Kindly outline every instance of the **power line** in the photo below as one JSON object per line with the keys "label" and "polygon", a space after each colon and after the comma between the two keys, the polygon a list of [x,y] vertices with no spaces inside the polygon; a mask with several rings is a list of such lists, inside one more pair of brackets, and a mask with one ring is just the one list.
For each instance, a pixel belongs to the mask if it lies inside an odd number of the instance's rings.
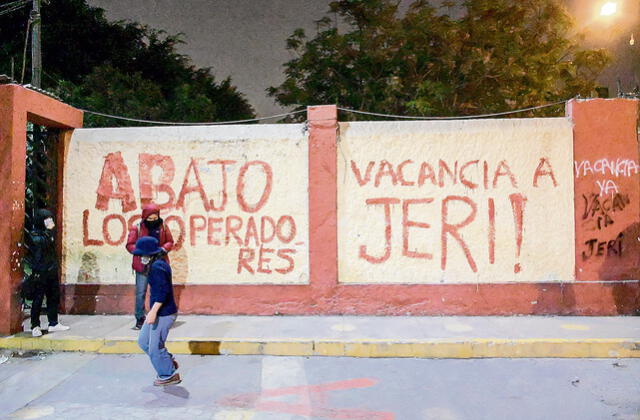
{"label": "power line", "polygon": [[[149,124],[182,126],[197,125],[224,125],[240,123],[256,122],[296,115],[307,112],[306,109],[291,112],[287,113],[258,118],[238,120],[229,121],[207,122],[182,122],[160,121],[149,120],[133,118],[115,115],[89,110],[78,108],[82,112],[108,118],[126,121],[145,123]],[[43,74],[59,86],[61,86],[61,81],[55,78],[43,70]],[[41,89],[36,88],[35,90],[46,92]],[[30,85],[29,88],[34,89]]]}
{"label": "power line", "polygon": [[[252,122],[256,122],[283,117],[296,115],[307,111],[305,110],[301,110],[283,114],[274,115],[266,117],[230,121],[208,122],[181,122],[159,121],[139,119],[114,115],[78,108],[82,112],[108,118],[127,121],[163,125],[185,126],[194,125],[222,125],[238,123]],[[24,85],[24,86],[48,95],[62,101],[59,97],[50,92],[44,90],[30,85]],[[61,85],[61,81],[55,78],[43,70],[43,74],[60,87]]]}
{"label": "power line", "polygon": [[17,1],[10,2],[8,3],[0,4],[0,10],[7,10],[7,9],[19,6],[23,6],[29,3],[30,0],[19,0]]}
{"label": "power line", "polygon": [[[347,108],[337,107],[338,110],[345,112],[382,117],[418,120],[447,120],[476,119],[493,117],[525,112],[559,105],[568,102],[566,100],[556,102],[527,108],[497,113],[484,114],[469,116],[443,117],[431,117],[407,116],[377,113],[365,111],[355,110]],[[114,119],[134,122],[163,125],[177,125],[181,126],[196,125],[221,125],[262,121],[267,120],[292,116],[306,112],[306,110],[301,110],[288,113],[274,115],[266,117],[229,121],[207,122],[182,122],[160,121],[148,120],[132,118],[108,114],[89,110],[79,109],[86,113]]]}
{"label": "power line", "polygon": [[24,83],[24,79],[26,63],[26,55],[29,36],[30,33],[31,17],[28,18],[27,25],[25,35],[25,41],[23,53],[23,55],[21,77],[20,83],[22,84]]}
{"label": "power line", "polygon": [[[569,99],[560,101],[516,110],[468,116],[440,117],[416,116],[408,116],[389,114],[377,113],[340,107],[336,108],[341,111],[357,114],[391,118],[419,120],[452,120],[477,119],[508,115],[556,106],[568,102]],[[152,124],[181,126],[198,125],[221,125],[261,121],[284,117],[297,115],[306,112],[306,110],[300,110],[287,113],[258,118],[229,121],[211,122],[177,122],[148,120],[125,117],[88,110],[80,109],[81,111],[86,113],[119,120]],[[42,72],[50,79],[60,85],[60,81],[45,72]]]}
{"label": "power line", "polygon": [[33,0],[33,8],[30,15],[32,20],[32,63],[31,84],[37,87],[41,87],[41,71],[42,67],[41,52],[41,25],[40,4],[40,0]]}
{"label": "power line", "polygon": [[139,119],[113,115],[89,110],[79,109],[83,112],[109,118],[120,120],[143,123],[162,125],[187,126],[200,125],[222,125],[242,123],[255,122],[284,117],[291,116],[306,112],[306,110],[301,110],[283,114],[279,114],[266,117],[229,121],[207,122],[180,122],[158,121]]}
{"label": "power line", "polygon": [[423,120],[449,120],[472,119],[488,118],[493,117],[525,112],[559,105],[568,102],[566,100],[556,102],[532,107],[515,110],[496,113],[485,114],[466,116],[440,117],[418,116],[409,116],[386,114],[350,109],[348,108],[337,107],[338,110],[351,113],[358,114],[382,117],[402,119]]}
{"label": "power line", "polygon": [[[266,117],[230,121],[210,122],[198,122],[194,123],[188,122],[181,122],[159,121],[139,119],[108,114],[95,111],[80,109],[86,113],[96,115],[103,117],[127,121],[152,124],[181,126],[196,125],[221,125],[262,121],[296,115],[306,112],[306,110],[301,110],[288,113],[274,115]],[[487,118],[525,112],[559,105],[568,102],[566,100],[556,102],[527,108],[497,113],[485,114],[470,116],[444,117],[429,117],[407,116],[377,113],[365,111],[355,110],[347,108],[337,107],[338,110],[359,114],[391,118],[421,120],[448,120],[471,119]]]}
{"label": "power line", "polygon": [[4,10],[0,11],[0,16],[11,13],[20,9],[27,5],[26,4],[25,2],[25,4],[6,10]]}
{"label": "power line", "polygon": [[31,1],[27,0],[21,0],[23,1],[18,1],[11,3],[3,4],[5,5],[0,5],[0,16],[16,11],[26,6]]}

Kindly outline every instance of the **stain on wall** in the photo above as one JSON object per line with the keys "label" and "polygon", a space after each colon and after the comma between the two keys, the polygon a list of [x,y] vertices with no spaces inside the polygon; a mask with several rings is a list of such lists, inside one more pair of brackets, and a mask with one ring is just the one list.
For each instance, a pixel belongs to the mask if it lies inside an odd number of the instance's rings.
{"label": "stain on wall", "polygon": [[81,257],[81,264],[79,269],[76,281],[78,283],[100,283],[100,271],[95,253],[91,252],[84,252]]}

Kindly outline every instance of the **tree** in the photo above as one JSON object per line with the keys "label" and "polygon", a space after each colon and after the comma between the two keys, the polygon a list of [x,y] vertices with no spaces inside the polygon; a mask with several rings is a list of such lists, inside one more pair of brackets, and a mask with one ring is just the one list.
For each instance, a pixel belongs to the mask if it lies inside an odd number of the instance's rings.
{"label": "tree", "polygon": [[[75,106],[101,112],[143,119],[179,121],[216,121],[254,118],[254,110],[244,97],[232,84],[229,78],[216,82],[209,68],[196,68],[187,57],[175,51],[182,40],[181,35],[168,35],[163,31],[153,29],[135,22],[109,22],[104,15],[104,10],[88,6],[85,0],[51,0],[42,6],[43,88],[58,94],[66,101]],[[13,60],[14,78],[20,79],[29,8],[18,11],[0,17],[0,73],[10,74]],[[86,114],[84,126],[140,125]],[[30,80],[30,66],[27,53],[26,81]]]}
{"label": "tree", "polygon": [[[569,37],[573,22],[558,0],[476,0],[443,2],[444,11],[459,12],[461,17],[452,17],[429,4],[427,0],[415,0],[401,17],[398,8],[400,1],[384,0],[342,0],[330,2],[330,12],[339,15],[348,26],[348,31],[343,33],[326,17],[317,22],[321,28],[313,39],[307,39],[303,30],[298,29],[287,39],[287,49],[295,54],[295,58],[284,64],[286,77],[282,85],[268,88],[268,93],[281,105],[302,108],[310,104],[335,103],[345,107],[390,114],[433,116],[470,115],[513,110],[566,99],[578,95],[589,95],[596,86],[596,78],[609,61],[608,55],[602,50],[578,50],[576,39]],[[560,108],[547,110],[546,114],[558,113]]]}

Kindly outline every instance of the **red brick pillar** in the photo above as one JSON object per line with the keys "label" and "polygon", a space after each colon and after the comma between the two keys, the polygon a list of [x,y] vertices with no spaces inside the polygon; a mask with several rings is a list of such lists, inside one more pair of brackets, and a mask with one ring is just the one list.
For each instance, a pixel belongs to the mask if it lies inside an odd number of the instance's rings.
{"label": "red brick pillar", "polygon": [[0,90],[0,189],[2,197],[0,203],[0,276],[0,334],[10,334],[21,330],[22,317],[18,292],[20,282],[22,278],[21,250],[18,244],[22,241],[22,234],[24,223],[26,137],[26,126],[28,121],[44,126],[67,129],[82,126],[82,112],[47,96],[17,85],[1,85]]}
{"label": "red brick pillar", "polygon": [[336,182],[337,174],[336,148],[337,140],[337,110],[336,105],[308,106],[309,144],[309,206],[310,252],[310,282],[319,305],[323,306],[325,299],[330,297],[332,291],[337,285],[337,186]]}
{"label": "red brick pillar", "polygon": [[574,151],[576,254],[576,280],[617,280],[640,279],[640,244],[639,240],[640,204],[640,171],[638,149],[638,100],[620,99],[592,99],[588,100],[571,100],[567,107],[567,113],[574,121]]}

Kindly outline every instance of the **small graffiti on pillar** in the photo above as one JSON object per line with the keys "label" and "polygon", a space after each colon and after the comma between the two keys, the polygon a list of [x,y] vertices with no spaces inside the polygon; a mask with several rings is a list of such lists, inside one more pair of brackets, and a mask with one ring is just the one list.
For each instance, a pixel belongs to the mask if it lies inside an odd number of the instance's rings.
{"label": "small graffiti on pillar", "polygon": [[601,230],[613,224],[614,224],[614,214],[623,211],[630,202],[628,194],[622,194],[618,193],[604,197],[598,194],[592,193],[590,195],[582,194],[583,204],[583,210],[582,215],[583,225],[590,226],[592,230]]}
{"label": "small graffiti on pillar", "polygon": [[593,238],[585,241],[586,250],[582,252],[582,257],[584,261],[593,257],[608,257],[613,256],[622,257],[623,253],[623,243],[624,235],[621,231],[614,239],[602,241],[597,238]]}

